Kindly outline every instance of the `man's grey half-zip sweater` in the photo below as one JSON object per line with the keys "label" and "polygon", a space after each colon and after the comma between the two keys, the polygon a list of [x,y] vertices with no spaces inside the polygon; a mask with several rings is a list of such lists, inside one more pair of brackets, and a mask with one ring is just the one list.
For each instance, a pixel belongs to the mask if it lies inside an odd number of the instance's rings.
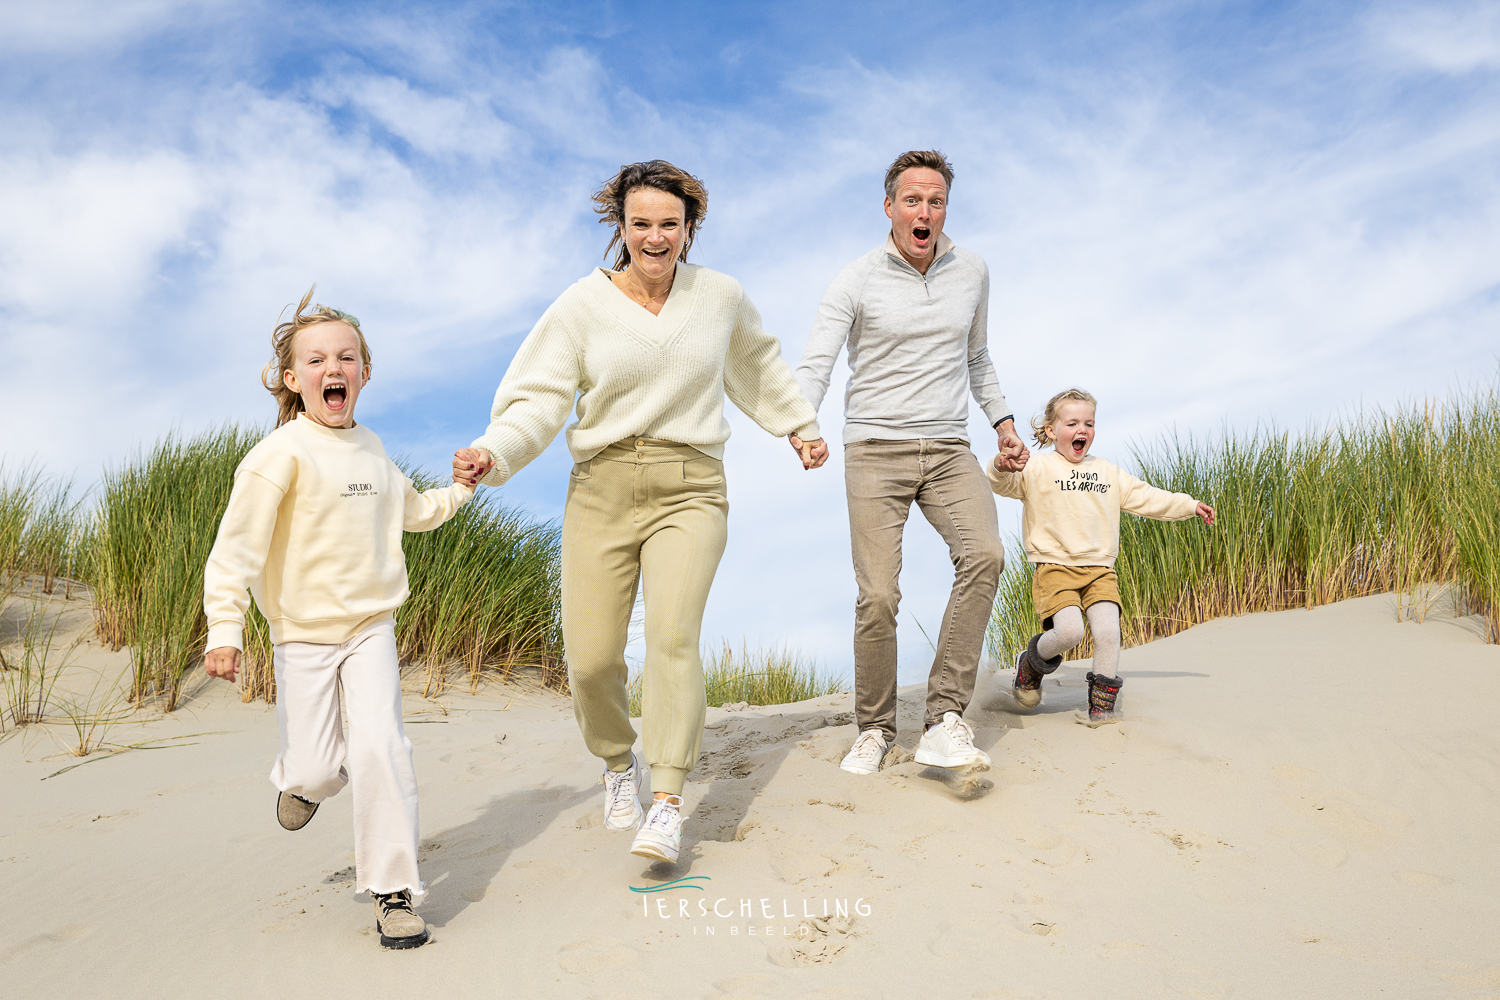
{"label": "man's grey half-zip sweater", "polygon": [[924,276],[901,257],[892,239],[843,268],[823,296],[802,360],[793,374],[816,411],[825,397],[836,358],[847,341],[852,374],[845,393],[844,443],[869,439],[968,438],[968,396],[971,392],[992,425],[1011,415],[1000,389],[987,346],[988,268],[981,257],[955,246],[945,235],[939,235],[935,260]]}

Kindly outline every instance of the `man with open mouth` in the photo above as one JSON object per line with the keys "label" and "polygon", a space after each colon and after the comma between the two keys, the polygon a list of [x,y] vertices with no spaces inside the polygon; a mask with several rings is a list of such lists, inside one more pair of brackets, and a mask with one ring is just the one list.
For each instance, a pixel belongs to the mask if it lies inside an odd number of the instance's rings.
{"label": "man with open mouth", "polygon": [[897,684],[896,624],[903,529],[914,501],[948,544],[955,569],[954,584],[936,643],[916,761],[933,766],[959,768],[989,764],[963,714],[973,694],[979,658],[1003,561],[996,510],[986,476],[968,445],[968,399],[971,393],[998,434],[999,452],[1022,467],[1027,454],[1000,389],[987,346],[988,269],[982,258],[953,244],[943,232],[953,171],[940,151],[910,151],[899,156],[887,170],[884,207],[892,227],[885,244],[844,267],[824,294],[796,378],[815,409],[827,393],[834,363],[846,344],[851,375],[845,394],[845,472],[853,558],[858,587],[854,641],[858,738],[840,767],[855,774],[875,774],[896,736]]}

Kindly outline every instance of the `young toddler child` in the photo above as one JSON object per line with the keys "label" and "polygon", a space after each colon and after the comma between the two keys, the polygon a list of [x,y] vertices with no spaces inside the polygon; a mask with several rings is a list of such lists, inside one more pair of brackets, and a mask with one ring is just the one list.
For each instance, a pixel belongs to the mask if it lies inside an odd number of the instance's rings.
{"label": "young toddler child", "polygon": [[[427,928],[412,906],[426,892],[417,870],[418,808],[411,744],[405,735],[393,614],[409,594],[401,532],[434,530],[474,494],[467,484],[419,492],[388,456],[376,434],[353,420],[356,402],[371,373],[369,349],[355,317],[320,305],[308,310],[311,288],[290,320],[276,326],[272,342],[276,357],[261,374],[279,404],[278,425],[241,461],[205,572],[204,604],[209,628],[205,666],[211,676],[233,681],[237,674],[250,592],[270,625],[281,749],[269,777],[278,790],[277,817],[284,829],[298,830],[309,822],[321,802],[352,782],[357,892],[372,892],[382,946],[411,949],[427,942]],[[341,701],[349,721],[347,749],[340,717]]]}
{"label": "young toddler child", "polygon": [[1076,387],[1059,393],[1049,401],[1041,418],[1031,422],[1038,446],[1053,445],[1052,450],[1040,452],[1020,471],[1014,471],[998,454],[987,473],[995,493],[1023,501],[1023,538],[1028,560],[1035,565],[1033,598],[1045,631],[1032,637],[1017,659],[1013,693],[1018,704],[1027,709],[1040,705],[1042,678],[1057,669],[1064,653],[1083,641],[1085,614],[1094,640],[1093,670],[1088,673],[1088,712],[1078,720],[1092,727],[1115,721],[1115,700],[1122,684],[1117,672],[1120,649],[1120,596],[1113,566],[1118,553],[1120,511],[1162,520],[1182,520],[1197,516],[1212,526],[1214,509],[1186,494],[1159,490],[1089,452],[1095,435],[1096,400]]}

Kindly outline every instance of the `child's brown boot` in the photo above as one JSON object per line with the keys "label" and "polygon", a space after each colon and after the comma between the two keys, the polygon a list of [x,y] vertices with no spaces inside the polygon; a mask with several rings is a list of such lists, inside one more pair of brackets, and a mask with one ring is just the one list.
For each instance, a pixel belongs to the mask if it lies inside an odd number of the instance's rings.
{"label": "child's brown boot", "polygon": [[402,890],[385,894],[372,892],[377,916],[377,928],[380,933],[380,942],[383,947],[394,949],[406,949],[418,947],[428,942],[428,933],[424,921],[412,908],[410,890]]}
{"label": "child's brown boot", "polygon": [[1013,697],[1022,708],[1029,709],[1037,707],[1042,699],[1041,687],[1044,676],[1056,670],[1063,660],[1061,655],[1048,659],[1042,658],[1037,650],[1037,644],[1042,634],[1040,633],[1030,639],[1026,649],[1019,654],[1016,664],[1016,673],[1013,688]]}
{"label": "child's brown boot", "polygon": [[1086,676],[1088,684],[1088,711],[1086,716],[1081,712],[1077,714],[1077,721],[1089,726],[1094,727],[1116,722],[1115,704],[1118,693],[1124,681],[1117,677],[1106,677],[1090,671]]}

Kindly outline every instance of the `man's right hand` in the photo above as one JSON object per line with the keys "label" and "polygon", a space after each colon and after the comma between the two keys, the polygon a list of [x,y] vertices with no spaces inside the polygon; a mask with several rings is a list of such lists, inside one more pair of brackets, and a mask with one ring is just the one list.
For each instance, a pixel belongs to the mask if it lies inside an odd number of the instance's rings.
{"label": "man's right hand", "polygon": [[486,448],[463,448],[455,452],[452,464],[453,478],[455,482],[477,487],[480,481],[496,464],[492,455]]}
{"label": "man's right hand", "polygon": [[232,682],[236,680],[241,655],[240,650],[230,646],[225,646],[209,650],[205,655],[205,669],[210,677],[226,680]]}

